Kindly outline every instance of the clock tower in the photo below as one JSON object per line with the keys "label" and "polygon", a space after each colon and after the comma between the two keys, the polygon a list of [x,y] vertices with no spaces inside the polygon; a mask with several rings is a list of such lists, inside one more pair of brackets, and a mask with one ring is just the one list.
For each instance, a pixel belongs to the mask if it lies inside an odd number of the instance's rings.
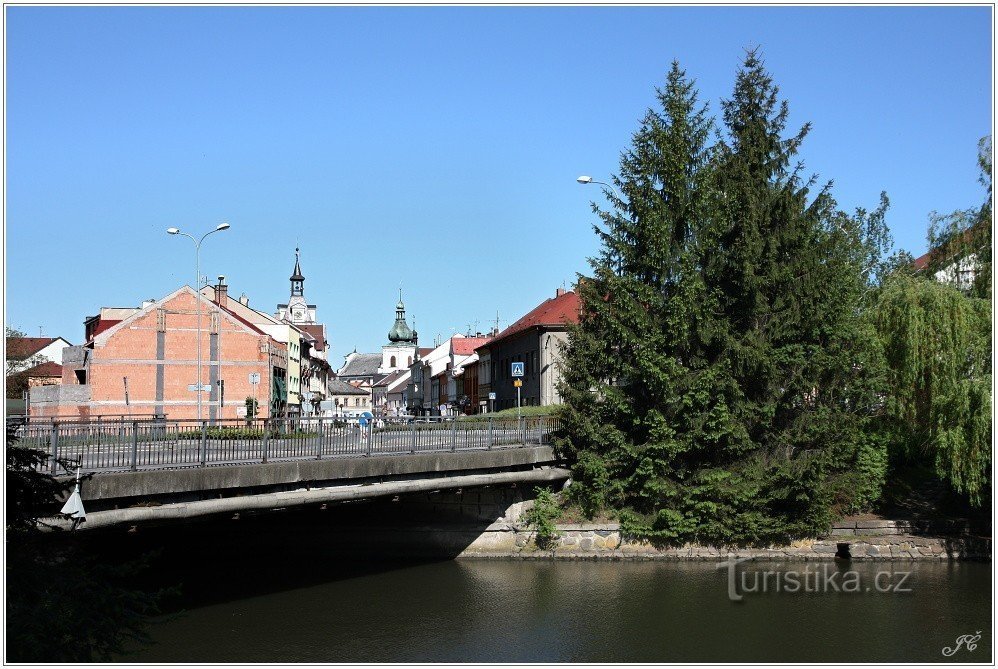
{"label": "clock tower", "polygon": [[295,248],[295,264],[293,272],[290,278],[291,290],[288,304],[278,304],[277,318],[298,325],[315,323],[315,314],[316,306],[308,304],[305,298],[303,285],[305,280],[300,267],[300,248]]}

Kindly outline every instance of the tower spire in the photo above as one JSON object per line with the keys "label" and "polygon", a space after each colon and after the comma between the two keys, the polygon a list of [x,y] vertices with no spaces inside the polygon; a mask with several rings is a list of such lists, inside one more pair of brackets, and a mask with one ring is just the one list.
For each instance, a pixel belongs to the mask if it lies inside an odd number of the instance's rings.
{"label": "tower spire", "polygon": [[302,274],[300,267],[300,249],[296,246],[295,253],[295,265],[293,273],[290,278],[291,284],[291,296],[303,296],[303,283],[305,278]]}

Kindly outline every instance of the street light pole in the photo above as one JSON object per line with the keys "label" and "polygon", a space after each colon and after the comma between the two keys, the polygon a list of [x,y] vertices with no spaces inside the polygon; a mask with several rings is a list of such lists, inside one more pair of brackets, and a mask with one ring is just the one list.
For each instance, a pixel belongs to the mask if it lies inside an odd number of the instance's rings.
{"label": "street light pole", "polygon": [[611,191],[619,200],[623,201],[623,198],[619,192],[611,185],[605,182],[593,180],[592,177],[583,175],[577,178],[577,182],[583,185],[586,185],[592,183],[602,185]]}
{"label": "street light pole", "polygon": [[[587,185],[592,183],[602,185],[612,193],[616,197],[618,201],[623,202],[624,199],[618,191],[611,185],[605,182],[594,180],[591,176],[583,175],[577,178],[578,184]],[[617,268],[618,273],[622,273],[623,269],[623,259],[619,257],[617,258],[618,270]],[[604,196],[606,196],[606,192],[604,192]]]}
{"label": "street light pole", "polygon": [[197,318],[197,420],[202,421],[202,379],[201,314],[200,276],[199,254],[201,245],[207,236],[214,233],[226,230],[231,226],[227,223],[221,223],[215,229],[204,234],[199,240],[177,228],[173,227],[167,229],[167,234],[185,236],[195,242],[195,254],[196,274],[194,288],[197,294],[196,298]]}

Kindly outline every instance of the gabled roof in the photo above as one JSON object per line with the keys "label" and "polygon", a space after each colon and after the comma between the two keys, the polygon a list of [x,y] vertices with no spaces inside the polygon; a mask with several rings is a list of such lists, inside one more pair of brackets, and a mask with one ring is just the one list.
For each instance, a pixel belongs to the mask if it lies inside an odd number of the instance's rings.
{"label": "gabled roof", "polygon": [[493,344],[521,333],[533,327],[564,327],[567,323],[579,323],[580,300],[574,291],[567,291],[553,298],[549,298],[540,304],[489,341],[479,346],[479,348]]}
{"label": "gabled roof", "polygon": [[382,358],[381,354],[356,353],[352,354],[341,369],[337,372],[337,376],[341,377],[346,376],[372,376],[377,374],[377,369],[381,366]]}
{"label": "gabled roof", "polygon": [[470,337],[456,338],[451,338],[452,346],[452,351],[454,355],[466,356],[471,355],[481,346],[489,341],[490,337]]}
{"label": "gabled roof", "polygon": [[62,377],[63,365],[50,361],[46,361],[23,372],[25,376],[34,378],[41,377]]}
{"label": "gabled roof", "polygon": [[104,343],[114,333],[143,316],[162,306],[185,291],[196,299],[203,300],[209,307],[216,307],[230,319],[256,334],[265,336],[269,336],[252,323],[224,307],[220,307],[205,296],[187,285],[184,285],[162,298],[150,303],[146,306],[137,310],[134,314],[108,328],[95,336],[92,341],[96,341],[99,337]]}
{"label": "gabled roof", "polygon": [[9,359],[16,360],[24,360],[38,353],[47,346],[59,340],[66,341],[60,337],[53,338],[45,337],[11,337],[6,339],[6,354]]}
{"label": "gabled roof", "polygon": [[320,324],[301,324],[296,326],[304,332],[311,336],[314,341],[313,348],[317,351],[323,351],[325,348],[326,342],[324,334],[324,325]]}
{"label": "gabled roof", "polygon": [[330,395],[368,395],[367,391],[356,387],[339,379],[330,379],[328,382],[328,387]]}
{"label": "gabled roof", "polygon": [[377,379],[374,384],[374,387],[389,386],[400,378],[400,377],[409,373],[409,369],[403,369],[399,370],[396,370]]}

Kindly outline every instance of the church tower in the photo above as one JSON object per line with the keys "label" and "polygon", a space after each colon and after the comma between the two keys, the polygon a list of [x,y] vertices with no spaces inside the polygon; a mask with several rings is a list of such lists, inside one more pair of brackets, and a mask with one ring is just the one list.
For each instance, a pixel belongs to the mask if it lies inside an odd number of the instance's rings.
{"label": "church tower", "polygon": [[303,285],[305,280],[300,267],[300,248],[295,248],[295,264],[293,272],[290,278],[291,290],[288,304],[279,304],[276,317],[296,325],[315,323],[316,305],[309,305],[304,297],[304,290]]}
{"label": "church tower", "polygon": [[400,287],[399,294],[399,300],[396,306],[396,317],[395,322],[388,334],[389,344],[382,347],[382,365],[378,370],[378,374],[387,374],[400,369],[408,369],[416,355],[416,343],[415,334],[409,327],[406,321],[405,308]]}

